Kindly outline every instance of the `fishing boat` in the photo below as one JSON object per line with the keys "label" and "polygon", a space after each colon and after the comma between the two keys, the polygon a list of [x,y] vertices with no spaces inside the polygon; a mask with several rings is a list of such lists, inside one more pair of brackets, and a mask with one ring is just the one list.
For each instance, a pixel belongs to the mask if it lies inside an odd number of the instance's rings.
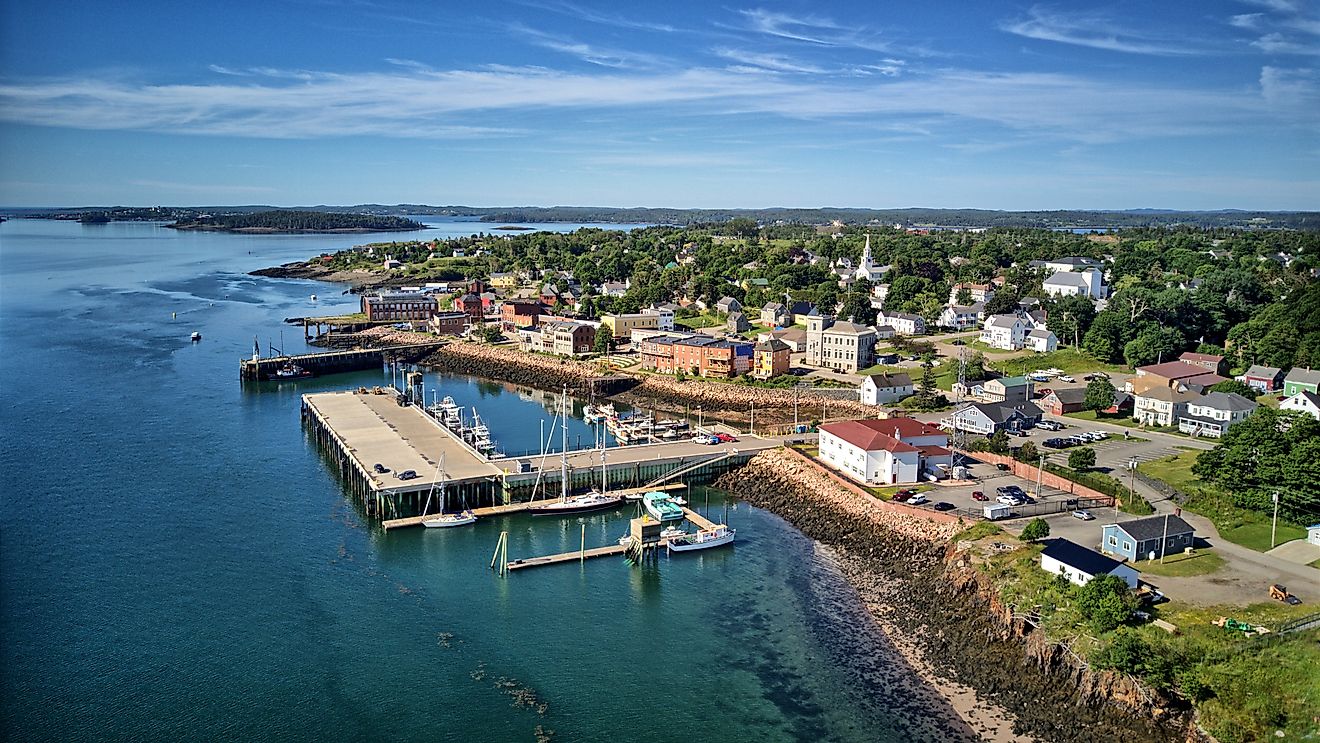
{"label": "fishing boat", "polygon": [[682,508],[672,502],[670,496],[666,493],[658,491],[653,491],[645,494],[643,498],[643,504],[645,509],[652,517],[661,522],[679,520],[685,516]]}
{"label": "fishing boat", "polygon": [[602,446],[602,488],[585,494],[573,496],[568,495],[569,480],[567,460],[567,389],[561,399],[564,401],[561,413],[561,493],[558,500],[527,508],[528,512],[533,516],[549,516],[570,515],[605,510],[619,506],[623,503],[623,497],[608,494],[605,476],[605,448]]}
{"label": "fishing boat", "polygon": [[[689,535],[682,528],[675,526],[670,526],[663,528],[659,535],[660,539],[667,540],[681,537]],[[626,546],[630,543],[632,538],[631,534],[626,534],[619,538],[618,543],[622,546]]]}
{"label": "fishing boat", "polygon": [[194,331],[191,333],[190,340],[193,342],[199,342],[202,338],[202,334],[198,331]]}
{"label": "fishing boat", "polygon": [[702,529],[695,533],[670,539],[667,544],[667,550],[679,552],[700,550],[717,547],[729,544],[734,541],[736,530],[721,524],[708,529]]}
{"label": "fishing boat", "polygon": [[[442,512],[422,521],[423,526],[427,528],[447,528],[468,525],[476,522],[477,518],[472,511],[465,509],[458,513],[447,514]],[[444,457],[442,452],[440,460],[437,464],[435,477],[422,509],[424,516],[438,485],[440,490],[440,506],[443,512],[445,497],[445,486],[447,482],[447,476],[443,469]]]}
{"label": "fishing boat", "polygon": [[451,396],[445,396],[438,406],[438,416],[441,423],[447,427],[453,429],[457,429],[461,427],[462,423],[462,410],[455,402]]}
{"label": "fishing boat", "polygon": [[584,420],[589,423],[600,423],[615,415],[615,410],[612,404],[606,404],[601,406],[597,406],[593,404],[588,404],[584,409]]}
{"label": "fishing boat", "polygon": [[274,376],[278,379],[290,379],[305,378],[313,376],[311,372],[300,366],[292,363],[286,363],[274,372]]}

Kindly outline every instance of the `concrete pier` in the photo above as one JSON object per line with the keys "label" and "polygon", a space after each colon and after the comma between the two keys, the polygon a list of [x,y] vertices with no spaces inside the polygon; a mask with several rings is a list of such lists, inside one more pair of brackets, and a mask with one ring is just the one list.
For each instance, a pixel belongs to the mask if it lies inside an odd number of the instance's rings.
{"label": "concrete pier", "polygon": [[392,346],[380,348],[325,352],[297,355],[287,355],[255,359],[240,359],[240,379],[246,381],[264,381],[277,379],[277,372],[287,365],[296,365],[316,376],[329,374],[380,368],[387,358],[396,359],[416,359],[441,346],[443,342]]}

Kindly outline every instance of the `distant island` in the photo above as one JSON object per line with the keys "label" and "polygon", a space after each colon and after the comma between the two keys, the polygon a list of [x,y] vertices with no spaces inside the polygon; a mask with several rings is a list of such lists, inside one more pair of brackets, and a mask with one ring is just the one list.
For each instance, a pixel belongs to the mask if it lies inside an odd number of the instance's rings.
{"label": "distant island", "polygon": [[177,221],[166,226],[174,229],[247,233],[350,233],[410,231],[427,229],[424,224],[404,217],[369,214],[313,211],[272,210],[247,214],[203,215],[190,219]]}
{"label": "distant island", "polygon": [[533,231],[534,228],[516,225],[505,225],[503,226],[495,227],[494,230],[501,231]]}

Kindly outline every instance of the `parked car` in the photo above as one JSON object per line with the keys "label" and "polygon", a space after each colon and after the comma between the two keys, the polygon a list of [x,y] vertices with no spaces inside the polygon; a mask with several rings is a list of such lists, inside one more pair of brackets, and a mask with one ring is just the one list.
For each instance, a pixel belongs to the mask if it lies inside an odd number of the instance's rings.
{"label": "parked car", "polygon": [[917,505],[922,504],[928,502],[928,499],[923,495],[918,493],[909,497],[906,502],[913,505]]}
{"label": "parked car", "polygon": [[1062,424],[1053,421],[1043,420],[1037,424],[1037,427],[1045,430],[1054,431],[1058,431],[1063,428]]}
{"label": "parked car", "polygon": [[951,341],[951,345],[956,346],[961,346],[966,345],[965,341],[961,339],[956,339]]}
{"label": "parked car", "polygon": [[950,511],[955,509],[957,507],[953,504],[948,502],[938,502],[933,506],[934,510],[939,511]]}
{"label": "parked car", "polygon": [[970,494],[973,500],[981,502],[987,501],[990,499],[981,491],[974,491]]}
{"label": "parked car", "polygon": [[1085,521],[1095,520],[1095,517],[1087,509],[1080,509],[1072,512],[1072,517]]}
{"label": "parked car", "polygon": [[375,463],[373,466],[374,471],[379,474],[383,474],[390,470],[381,463]]}
{"label": "parked car", "polygon": [[719,433],[715,435],[719,442],[726,443],[732,443],[737,442],[738,439],[734,436],[730,434],[724,433]]}
{"label": "parked car", "polygon": [[1010,465],[1003,463],[996,464],[996,468],[1001,471],[1008,471],[1011,469]]}
{"label": "parked car", "polygon": [[900,491],[895,493],[892,497],[894,501],[902,502],[906,502],[910,496],[906,491]]}
{"label": "parked car", "polygon": [[919,491],[914,488],[904,489],[898,492],[906,496],[912,496],[917,495]]}
{"label": "parked car", "polygon": [[1072,376],[1064,375],[1059,377],[1060,381],[1071,383],[1077,381]]}
{"label": "parked car", "polygon": [[1004,494],[995,499],[998,503],[1011,506],[1019,505],[1016,498],[1010,495]]}
{"label": "parked car", "polygon": [[413,470],[406,470],[396,474],[396,477],[401,480],[409,480],[417,478],[418,474]]}

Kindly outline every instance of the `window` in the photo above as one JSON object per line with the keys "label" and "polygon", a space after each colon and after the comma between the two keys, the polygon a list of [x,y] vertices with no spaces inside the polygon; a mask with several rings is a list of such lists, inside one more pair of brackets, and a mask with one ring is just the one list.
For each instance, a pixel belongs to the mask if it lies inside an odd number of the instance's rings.
{"label": "window", "polygon": [[1125,540],[1123,542],[1123,550],[1126,552],[1132,552],[1132,543]]}

